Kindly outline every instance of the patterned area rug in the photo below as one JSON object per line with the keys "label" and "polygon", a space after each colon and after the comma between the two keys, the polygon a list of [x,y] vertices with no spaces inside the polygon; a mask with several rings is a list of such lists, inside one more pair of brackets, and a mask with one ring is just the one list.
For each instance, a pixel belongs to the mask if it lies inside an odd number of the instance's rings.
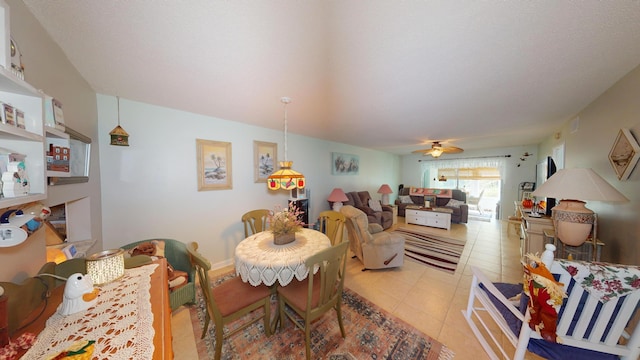
{"label": "patterned area rug", "polygon": [[[351,291],[345,288],[342,307],[344,325],[347,336],[343,339],[340,332],[335,311],[331,310],[312,325],[311,340],[312,359],[348,360],[363,359],[413,359],[446,360],[453,359],[454,353],[445,346]],[[246,329],[225,340],[222,349],[222,359],[305,359],[304,333],[287,319],[285,329],[280,328],[270,337],[265,337],[263,322],[256,322]],[[210,325],[205,338],[200,340],[204,319],[204,302],[198,287],[197,305],[190,308],[190,312],[199,355],[199,359],[214,359],[214,347],[215,339],[214,326]],[[229,274],[211,282],[213,286],[235,275]],[[274,313],[277,305],[274,294],[271,305]]]}
{"label": "patterned area rug", "polygon": [[393,231],[401,235],[405,238],[405,255],[410,258],[431,267],[451,273],[455,272],[456,268],[465,245],[465,241],[443,237],[416,230],[404,228],[399,228]]}

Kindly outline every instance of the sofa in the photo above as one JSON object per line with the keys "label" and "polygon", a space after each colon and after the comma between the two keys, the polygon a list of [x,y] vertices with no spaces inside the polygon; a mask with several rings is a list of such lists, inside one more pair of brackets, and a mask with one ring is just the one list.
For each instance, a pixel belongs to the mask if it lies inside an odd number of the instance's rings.
{"label": "sofa", "polygon": [[[451,219],[452,223],[468,223],[468,204],[466,204],[466,193],[457,189],[447,189],[448,195],[446,196],[436,196],[436,203],[430,205],[433,207],[447,208],[452,210]],[[424,206],[424,195],[411,195],[411,187],[405,187],[399,190],[398,197],[395,201],[395,204],[398,208],[398,216],[404,217],[407,206]],[[457,201],[451,202],[452,199]],[[451,203],[457,203],[454,205]]]}
{"label": "sofa", "polygon": [[[364,212],[367,216],[369,224],[379,224],[383,229],[387,229],[391,227],[393,223],[393,211],[392,207],[385,205],[381,205],[380,201],[372,199],[368,191],[352,191],[344,194],[347,196],[348,200],[343,202],[343,205],[350,205]],[[370,205],[379,205],[379,211],[373,209]],[[330,207],[332,207],[334,203],[329,202]]]}

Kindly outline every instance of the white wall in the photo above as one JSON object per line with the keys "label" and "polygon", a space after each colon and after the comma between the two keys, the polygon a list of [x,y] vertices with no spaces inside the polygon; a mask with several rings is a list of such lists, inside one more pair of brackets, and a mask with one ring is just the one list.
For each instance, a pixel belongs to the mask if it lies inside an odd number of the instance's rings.
{"label": "white wall", "polygon": [[565,142],[565,168],[591,168],[631,201],[624,203],[612,203],[593,201],[587,202],[587,207],[598,214],[598,238],[605,243],[602,253],[602,261],[626,264],[640,264],[640,248],[638,244],[640,237],[640,177],[640,165],[637,165],[627,180],[619,181],[608,159],[609,152],[621,128],[629,129],[637,141],[640,141],[640,102],[637,97],[640,92],[640,65],[620,80],[576,115],[580,119],[574,132],[572,126],[575,116],[570,119],[558,129],[558,139],[551,135],[541,146],[543,156],[550,155],[553,147]]}
{"label": "white wall", "polygon": [[[117,125],[117,99],[113,97],[99,94],[97,98],[99,123],[103,218],[104,248],[113,248],[134,241],[157,237],[174,238],[184,242],[197,241],[203,254],[217,267],[232,262],[235,246],[245,237],[240,219],[243,213],[256,208],[272,209],[277,205],[286,206],[289,191],[269,191],[264,183],[254,183],[253,140],[278,143],[279,160],[284,157],[283,132],[137,102],[120,98],[120,125],[130,134],[128,147],[110,146],[107,134]],[[326,200],[333,187],[342,187],[345,191],[369,190],[374,198],[379,187],[383,182],[397,188],[400,167],[397,155],[301,136],[288,133],[288,160],[293,161],[293,168],[305,175],[310,193],[310,221],[323,210],[330,209]],[[196,138],[232,142],[232,190],[197,191]],[[331,151],[360,155],[360,173],[356,176],[331,176]],[[281,113],[264,116],[282,117]],[[290,116],[289,123],[296,120]]]}
{"label": "white wall", "polygon": [[[522,182],[536,182],[536,156],[528,156],[525,161],[519,160],[523,153],[528,152],[535,155],[537,152],[537,145],[477,150],[466,150],[460,154],[444,155],[439,159],[446,160],[451,159],[493,156],[499,157],[505,159],[505,167],[502,181],[500,219],[506,219],[514,213],[514,203],[517,199],[519,191],[519,184]],[[419,160],[433,161],[429,158],[419,154],[402,155],[401,162],[401,182],[406,186],[420,186],[422,179],[422,164]],[[511,155],[511,157],[501,157],[505,155]]]}

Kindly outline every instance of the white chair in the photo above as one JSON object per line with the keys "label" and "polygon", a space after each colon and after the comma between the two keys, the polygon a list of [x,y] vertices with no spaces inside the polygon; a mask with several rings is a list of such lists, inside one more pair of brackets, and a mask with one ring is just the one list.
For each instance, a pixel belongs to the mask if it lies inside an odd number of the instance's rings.
{"label": "white chair", "polygon": [[[467,308],[463,314],[476,337],[491,359],[523,359],[527,350],[549,359],[597,359],[610,353],[626,360],[636,360],[640,355],[640,328],[637,324],[629,326],[637,308],[640,304],[640,290],[632,292],[626,296],[603,303],[583,289],[562,266],[572,262],[562,260],[562,264],[558,261],[553,262],[550,272],[559,277],[557,281],[564,284],[564,289],[568,297],[563,302],[558,313],[556,334],[562,345],[543,340],[537,332],[531,330],[528,324],[530,314],[528,308],[523,314],[516,305],[507,298],[515,293],[505,294],[505,285],[514,285],[516,293],[522,289],[522,285],[493,283],[477,267],[472,267],[473,276]],[[515,351],[504,346],[503,337],[508,339]],[[498,349],[500,354],[496,354],[494,349]],[[498,330],[502,335],[493,333]],[[619,265],[610,265],[614,269]],[[497,329],[490,322],[497,324]],[[596,354],[591,351],[601,352]]]}
{"label": "white chair", "polygon": [[482,200],[485,190],[483,189],[480,193],[478,197],[469,196],[467,200],[467,204],[469,205],[470,210],[473,206],[482,216],[483,212],[480,203]]}

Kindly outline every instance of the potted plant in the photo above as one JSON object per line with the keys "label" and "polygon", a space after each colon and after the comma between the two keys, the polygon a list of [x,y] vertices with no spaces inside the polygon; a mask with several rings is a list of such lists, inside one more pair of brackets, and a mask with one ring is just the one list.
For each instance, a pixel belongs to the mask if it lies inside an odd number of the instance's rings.
{"label": "potted plant", "polygon": [[302,227],[302,221],[299,220],[300,211],[292,202],[288,208],[283,210],[279,207],[276,207],[276,210],[270,213],[268,220],[269,220],[269,230],[274,234],[274,244],[279,245],[287,244],[295,240],[295,233],[301,231]]}

